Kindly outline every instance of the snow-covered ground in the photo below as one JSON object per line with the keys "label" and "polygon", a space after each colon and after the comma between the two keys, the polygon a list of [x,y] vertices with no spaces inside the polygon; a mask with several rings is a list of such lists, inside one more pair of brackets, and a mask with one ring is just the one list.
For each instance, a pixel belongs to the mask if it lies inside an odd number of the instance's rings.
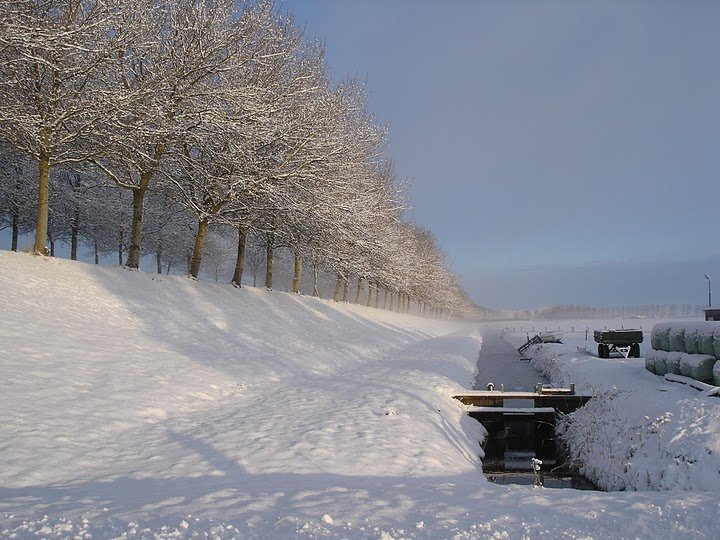
{"label": "snow-covered ground", "polygon": [[633,414],[661,420],[672,413],[663,434],[674,433],[675,440],[645,438],[646,464],[659,463],[662,449],[700,445],[709,457],[704,457],[702,483],[688,466],[673,468],[674,481],[661,486],[670,490],[635,492],[582,492],[490,484],[481,473],[478,442],[485,433],[450,396],[473,383],[483,333],[497,332],[497,326],[425,319],[282,293],[209,283],[0,251],[0,514],[0,538],[50,538],[298,538],[575,538],[715,538],[719,527],[717,398],[699,398],[696,391],[671,385],[642,370],[640,361],[599,360],[564,345],[567,355],[548,354],[549,378],[631,390],[630,396],[653,395],[652,399],[628,402]]}

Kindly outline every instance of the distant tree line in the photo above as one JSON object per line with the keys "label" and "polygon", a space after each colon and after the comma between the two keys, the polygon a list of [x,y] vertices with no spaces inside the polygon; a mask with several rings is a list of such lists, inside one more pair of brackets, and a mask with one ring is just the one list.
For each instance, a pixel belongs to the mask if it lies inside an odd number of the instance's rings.
{"label": "distant tree line", "polygon": [[196,278],[203,263],[220,269],[219,259],[233,260],[231,281],[239,287],[248,264],[256,271],[259,251],[264,257],[263,285],[272,289],[276,252],[292,254],[292,292],[299,292],[305,266],[312,268],[314,294],[318,294],[318,276],[334,276],[333,299],[360,302],[407,311],[412,303],[419,312],[469,314],[474,308],[450,271],[432,233],[402,218],[407,198],[386,155],[387,129],[366,111],[364,86],[351,78],[335,85],[328,74],[321,44],[306,40],[290,16],[280,14],[271,0],[240,5],[236,0],[7,0],[0,11],[0,227],[12,229],[11,249],[17,250],[19,234],[35,233],[33,252],[54,254],[56,242],[70,243],[72,260],[77,258],[79,245],[91,246],[97,262],[102,254],[117,252],[118,263],[138,269],[142,255],[155,257],[158,272],[181,266]]}
{"label": "distant tree line", "polygon": [[619,306],[613,307],[595,307],[580,305],[569,305],[535,309],[509,310],[495,313],[491,318],[496,318],[516,320],[534,320],[541,321],[583,319],[647,318],[664,318],[695,317],[702,316],[705,305],[694,304],[653,304],[651,305]]}

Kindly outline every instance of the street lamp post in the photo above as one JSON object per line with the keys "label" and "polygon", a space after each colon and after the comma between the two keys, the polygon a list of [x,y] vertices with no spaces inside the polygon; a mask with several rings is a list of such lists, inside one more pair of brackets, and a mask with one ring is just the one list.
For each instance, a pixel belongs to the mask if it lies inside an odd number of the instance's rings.
{"label": "street lamp post", "polygon": [[703,276],[707,279],[708,283],[708,308],[710,308],[712,304],[711,301],[711,282],[710,277],[706,274]]}

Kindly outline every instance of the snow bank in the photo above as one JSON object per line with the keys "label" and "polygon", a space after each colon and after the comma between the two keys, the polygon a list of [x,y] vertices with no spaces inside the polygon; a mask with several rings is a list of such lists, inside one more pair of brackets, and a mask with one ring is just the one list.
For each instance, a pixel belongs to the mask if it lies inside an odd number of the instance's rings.
{"label": "snow bank", "polygon": [[[470,323],[429,320],[300,296],[89,265],[0,251],[0,380],[0,538],[443,538],[714,537],[720,524],[716,491],[700,492],[715,487],[705,456],[688,454],[672,486],[691,484],[695,492],[601,493],[491,485],[481,474],[478,442],[486,433],[451,396],[472,381],[483,334],[491,330]],[[684,394],[688,409],[684,435],[673,428],[682,416],[675,408],[666,435],[713,450],[717,413],[709,400],[690,425],[694,394]],[[585,364],[557,361],[557,373],[580,383],[579,372],[594,380],[597,374]],[[640,367],[629,378],[658,379]],[[705,484],[695,483],[694,470],[706,475]],[[645,410],[644,414],[657,419],[665,410]]]}

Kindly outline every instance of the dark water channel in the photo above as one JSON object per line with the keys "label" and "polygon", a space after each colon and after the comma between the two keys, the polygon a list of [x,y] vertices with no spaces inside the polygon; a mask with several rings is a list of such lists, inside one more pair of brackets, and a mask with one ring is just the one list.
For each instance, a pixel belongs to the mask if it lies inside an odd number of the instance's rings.
{"label": "dark water channel", "polygon": [[[541,485],[547,488],[567,488],[587,490],[599,490],[597,486],[585,478],[572,472],[565,462],[565,453],[555,434],[555,415],[551,410],[543,413],[517,412],[499,415],[469,414],[483,423],[489,433],[484,445],[483,471],[489,481],[500,484]],[[498,331],[489,330],[484,335],[482,348],[479,355],[477,375],[474,385],[474,390],[487,390],[487,383],[493,383],[495,390],[516,391],[530,391],[536,383],[545,384],[549,382],[526,361],[522,360],[516,349],[502,338]],[[533,400],[504,400],[504,406],[517,410],[525,410],[534,408]],[[537,463],[533,466],[534,459],[543,463]]]}

